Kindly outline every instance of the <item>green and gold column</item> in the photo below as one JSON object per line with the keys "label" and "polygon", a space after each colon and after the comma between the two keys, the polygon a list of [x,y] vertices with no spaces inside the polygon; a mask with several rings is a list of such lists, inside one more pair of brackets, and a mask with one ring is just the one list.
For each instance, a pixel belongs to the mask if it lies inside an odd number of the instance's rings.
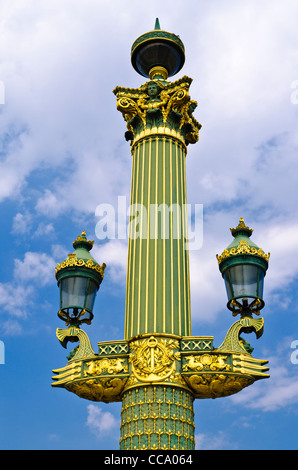
{"label": "green and gold column", "polygon": [[150,385],[145,387],[135,388],[125,393],[122,404],[120,449],[124,450],[135,449],[185,449],[192,450],[194,447],[194,425],[193,396],[185,390],[173,387]]}
{"label": "green and gold column", "polygon": [[249,239],[252,231],[241,218],[237,227],[231,230],[235,239],[218,258],[220,270],[225,280],[229,301],[227,306],[235,315],[240,314],[240,319],[231,325],[222,344],[215,349],[212,336],[191,336],[189,270],[187,224],[185,162],[188,144],[197,142],[201,126],[192,115],[198,103],[190,99],[189,88],[192,80],[185,76],[173,82],[166,80],[181,69],[184,63],[184,46],[178,36],[161,30],[157,19],[154,31],[142,35],[132,44],[132,66],[149,80],[138,88],[116,87],[117,106],[127,124],[126,139],[131,143],[132,173],[124,340],[99,341],[98,352],[94,351],[87,334],[80,328],[82,323],[90,324],[93,317],[93,303],[104,274],[105,264],[99,265],[89,253],[93,245],[84,232],[74,242],[75,252],[57,266],[56,273],[60,289],[60,301],[59,318],[65,322],[67,328],[58,328],[56,334],[62,346],[75,342],[80,344],[67,356],[68,362],[64,367],[54,370],[52,386],[64,388],[84,399],[99,402],[122,402],[120,450],[156,449],[173,450],[191,450],[195,449],[193,399],[219,398],[237,393],[257,380],[269,377],[267,360],[252,357],[252,346],[239,335],[254,332],[258,338],[263,334],[263,318],[253,318],[265,304],[262,298],[263,284],[269,257]]}
{"label": "green and gold column", "polygon": [[186,212],[185,160],[186,148],[182,141],[165,134],[158,135],[157,129],[152,135],[141,138],[133,145],[131,204],[131,213],[128,254],[127,288],[126,301],[125,332],[126,339],[145,333],[170,333],[178,335],[191,335],[190,318],[189,268],[188,253],[185,249],[185,243],[187,239]]}
{"label": "green and gold column", "polygon": [[125,389],[123,400],[120,449],[160,448],[171,449],[194,449],[193,394],[176,378],[180,365],[180,337],[191,335],[190,291],[189,282],[189,259],[186,244],[188,239],[185,161],[188,144],[197,142],[200,125],[192,115],[197,103],[189,98],[189,87],[192,80],[186,76],[174,82],[167,81],[168,76],[177,72],[184,64],[184,46],[177,36],[161,30],[157,21],[155,30],[138,38],[132,46],[132,63],[136,70],[151,80],[136,89],[118,87],[113,91],[117,97],[117,107],[127,123],[126,139],[131,141],[132,169],[125,321],[125,337],[134,353],[130,360],[131,378]]}

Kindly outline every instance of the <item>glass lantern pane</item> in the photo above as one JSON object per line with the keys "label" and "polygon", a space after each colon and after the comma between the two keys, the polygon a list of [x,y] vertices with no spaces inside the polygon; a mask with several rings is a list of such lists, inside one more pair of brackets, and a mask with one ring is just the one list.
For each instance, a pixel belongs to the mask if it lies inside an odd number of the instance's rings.
{"label": "glass lantern pane", "polygon": [[231,282],[230,271],[228,270],[226,270],[224,274],[225,288],[226,286],[227,295],[229,300],[234,298],[234,295]]}
{"label": "glass lantern pane", "polygon": [[61,309],[65,309],[69,307],[73,307],[84,308],[84,302],[86,290],[88,279],[84,277],[70,277],[62,280],[61,283]]}
{"label": "glass lantern pane", "polygon": [[95,282],[90,279],[90,281],[87,292],[86,299],[86,303],[85,308],[90,311],[92,312],[97,292],[97,287],[95,283]]}
{"label": "glass lantern pane", "polygon": [[263,295],[263,289],[264,273],[262,269],[257,266],[253,265],[245,264],[241,264],[243,265],[234,266],[227,270],[224,276],[225,280],[228,297],[229,299],[245,297],[249,297],[258,298],[262,299]]}

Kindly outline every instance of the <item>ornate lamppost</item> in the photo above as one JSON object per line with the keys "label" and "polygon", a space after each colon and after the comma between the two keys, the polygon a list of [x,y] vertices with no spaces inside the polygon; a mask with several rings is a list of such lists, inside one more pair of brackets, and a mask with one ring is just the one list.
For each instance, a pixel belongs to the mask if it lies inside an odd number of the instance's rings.
{"label": "ornate lamppost", "polygon": [[89,253],[92,244],[83,233],[74,243],[75,252],[57,266],[56,275],[61,292],[59,317],[66,322],[67,329],[57,329],[57,337],[64,346],[69,341],[79,341],[79,345],[70,356],[66,366],[55,371],[53,387],[62,387],[88,400],[107,402],[122,401],[120,449],[195,449],[193,399],[222,397],[236,393],[256,380],[268,377],[266,361],[252,358],[250,345],[240,337],[241,332],[249,333],[254,331],[259,338],[263,330],[263,318],[252,318],[264,307],[263,284],[269,257],[249,239],[253,231],[240,219],[238,227],[231,229],[234,240],[218,258],[219,266],[227,288],[228,307],[235,315],[240,314],[240,319],[231,326],[222,344],[215,349],[212,336],[191,336],[189,269],[188,252],[185,248],[187,232],[185,159],[188,145],[197,142],[201,126],[192,115],[198,103],[190,98],[189,88],[192,81],[187,75],[174,82],[167,81],[183,67],[185,57],[183,44],[178,36],[161,30],[157,19],[154,30],[139,37],[132,46],[131,61],[136,71],[150,80],[138,88],[116,87],[117,108],[122,114],[127,125],[125,136],[131,145],[132,163],[131,207],[138,207],[140,217],[131,220],[129,236],[124,340],[98,342],[98,352],[94,352],[87,335],[80,327],[82,322],[91,323],[93,304],[96,292],[103,278],[105,265],[99,266]]}

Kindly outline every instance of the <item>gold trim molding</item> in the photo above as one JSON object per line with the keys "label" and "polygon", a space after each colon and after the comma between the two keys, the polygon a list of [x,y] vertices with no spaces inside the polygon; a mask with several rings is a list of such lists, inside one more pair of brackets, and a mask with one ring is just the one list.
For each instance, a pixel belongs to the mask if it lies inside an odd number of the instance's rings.
{"label": "gold trim molding", "polygon": [[168,77],[168,73],[167,69],[161,66],[156,66],[151,69],[150,69],[149,73],[149,77],[152,81],[156,75],[161,75],[165,81]]}
{"label": "gold trim molding", "polygon": [[185,149],[185,155],[187,152],[187,147],[185,141],[185,140],[182,134],[174,129],[169,129],[171,128],[167,127],[159,126],[161,127],[157,127],[147,128],[136,135],[133,142],[131,148],[131,150],[132,156],[135,149],[135,147],[142,139],[155,136],[155,137],[161,139],[159,138],[167,137],[177,139],[183,146],[184,151]]}
{"label": "gold trim molding", "polygon": [[238,254],[255,255],[259,256],[263,258],[267,261],[269,260],[270,254],[270,253],[266,254],[261,248],[256,248],[248,245],[248,243],[245,239],[241,241],[240,240],[237,248],[225,249],[221,255],[216,255],[219,264],[225,259],[231,256],[238,255]]}
{"label": "gold trim molding", "polygon": [[61,263],[58,263],[55,272],[55,276],[62,269],[66,268],[67,267],[73,267],[75,266],[84,267],[95,270],[96,271],[100,274],[103,279],[104,275],[104,271],[106,267],[106,265],[104,262],[101,266],[96,263],[95,263],[90,259],[86,261],[77,258],[75,253],[71,253],[67,256],[69,257]]}

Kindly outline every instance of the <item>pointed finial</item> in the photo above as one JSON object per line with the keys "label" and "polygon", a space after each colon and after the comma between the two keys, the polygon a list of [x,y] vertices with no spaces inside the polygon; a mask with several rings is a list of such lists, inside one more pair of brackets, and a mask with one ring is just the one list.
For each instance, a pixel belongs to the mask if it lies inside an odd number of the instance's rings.
{"label": "pointed finial", "polygon": [[160,30],[161,28],[160,27],[159,18],[156,18],[155,24],[155,28],[153,29],[157,30]]}
{"label": "pointed finial", "polygon": [[174,34],[160,29],[159,17],[155,19],[155,29],[148,32],[138,37],[133,44],[131,50],[131,61],[134,68],[139,74],[146,77],[150,77],[150,70],[156,66],[160,66],[166,69],[169,77],[175,75],[183,66],[185,59],[184,45],[178,36]]}
{"label": "pointed finial", "polygon": [[86,232],[84,231],[82,231],[81,235],[77,237],[77,239],[73,242],[73,246],[76,250],[77,247],[84,247],[88,249],[89,252],[92,248],[94,243],[94,239],[93,241],[89,240],[87,240]]}
{"label": "pointed finial", "polygon": [[239,234],[243,234],[244,233],[250,237],[253,231],[254,230],[245,225],[244,219],[242,217],[239,219],[239,223],[237,227],[235,228],[231,228],[230,230],[232,234],[234,237]]}

